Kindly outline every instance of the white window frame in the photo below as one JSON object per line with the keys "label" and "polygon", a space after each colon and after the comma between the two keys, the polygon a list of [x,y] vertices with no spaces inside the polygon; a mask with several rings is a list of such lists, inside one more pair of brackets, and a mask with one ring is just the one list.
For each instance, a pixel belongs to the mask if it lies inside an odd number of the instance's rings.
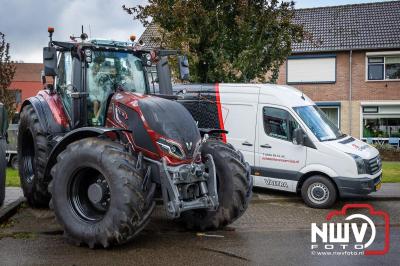
{"label": "white window frame", "polygon": [[[385,52],[367,52],[365,56],[365,81],[368,82],[385,82],[400,81],[400,79],[386,79],[386,57],[389,56],[400,56],[400,51],[387,51]],[[369,80],[368,77],[368,58],[371,57],[382,57],[384,58],[383,65],[383,79],[381,80]]]}

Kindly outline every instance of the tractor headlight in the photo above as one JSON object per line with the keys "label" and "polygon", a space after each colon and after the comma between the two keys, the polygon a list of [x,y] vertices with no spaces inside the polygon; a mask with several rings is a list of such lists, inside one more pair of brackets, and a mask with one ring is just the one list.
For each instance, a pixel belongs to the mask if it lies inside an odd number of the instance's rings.
{"label": "tractor headlight", "polygon": [[367,167],[364,160],[359,156],[355,154],[351,154],[349,153],[350,156],[355,160],[357,167],[358,174],[367,174]]}
{"label": "tractor headlight", "polygon": [[180,159],[184,159],[185,158],[185,154],[179,144],[172,141],[161,138],[157,141],[157,143],[161,148],[162,150],[175,157]]}

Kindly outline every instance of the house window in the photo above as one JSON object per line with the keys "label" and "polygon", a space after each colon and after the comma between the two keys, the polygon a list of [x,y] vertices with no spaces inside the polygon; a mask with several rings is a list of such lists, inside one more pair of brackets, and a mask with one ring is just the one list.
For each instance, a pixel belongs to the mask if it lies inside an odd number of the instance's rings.
{"label": "house window", "polygon": [[[362,138],[366,139],[370,138],[375,139],[379,139],[396,138],[400,137],[400,104],[396,105],[391,105],[369,106],[363,106],[362,111],[362,135],[361,133]],[[374,107],[376,112],[373,113],[369,111]]]}
{"label": "house window", "polygon": [[340,107],[338,106],[320,106],[320,108],[327,116],[329,120],[333,123],[339,128],[340,128]]}
{"label": "house window", "polygon": [[387,56],[369,56],[367,62],[368,62],[367,79],[370,80],[395,80],[400,79],[400,55],[389,55]]}
{"label": "house window", "polygon": [[400,117],[396,118],[397,117],[363,117],[363,138],[381,138],[400,137]]}
{"label": "house window", "polygon": [[379,108],[377,107],[379,106],[364,106],[363,109],[363,113],[378,113]]}
{"label": "house window", "polygon": [[336,83],[336,55],[308,55],[306,56],[292,56],[288,57],[287,62],[287,84],[315,83]]}

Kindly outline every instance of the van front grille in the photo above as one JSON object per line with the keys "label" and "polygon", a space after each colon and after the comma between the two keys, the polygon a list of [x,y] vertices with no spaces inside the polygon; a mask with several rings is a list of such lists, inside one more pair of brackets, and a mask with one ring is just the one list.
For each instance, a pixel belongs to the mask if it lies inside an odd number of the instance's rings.
{"label": "van front grille", "polygon": [[367,166],[368,174],[373,175],[379,172],[382,168],[382,163],[379,155],[371,159],[367,160],[365,160],[365,162]]}

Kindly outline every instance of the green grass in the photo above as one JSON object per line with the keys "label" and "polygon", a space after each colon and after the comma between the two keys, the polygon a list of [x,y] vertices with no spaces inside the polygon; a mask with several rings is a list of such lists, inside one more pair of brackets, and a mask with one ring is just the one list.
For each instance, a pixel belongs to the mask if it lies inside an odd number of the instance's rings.
{"label": "green grass", "polygon": [[394,162],[383,162],[383,175],[382,182],[387,183],[395,183],[400,182],[400,162],[396,162],[398,161]]}
{"label": "green grass", "polygon": [[[395,183],[400,182],[400,162],[383,162],[383,175],[382,182],[385,183]],[[6,185],[7,186],[19,187],[20,185],[20,181],[18,173],[18,171],[11,168],[7,168]]]}
{"label": "green grass", "polygon": [[15,187],[19,187],[20,185],[20,180],[19,175],[17,170],[11,168],[7,168],[6,177],[6,186]]}

